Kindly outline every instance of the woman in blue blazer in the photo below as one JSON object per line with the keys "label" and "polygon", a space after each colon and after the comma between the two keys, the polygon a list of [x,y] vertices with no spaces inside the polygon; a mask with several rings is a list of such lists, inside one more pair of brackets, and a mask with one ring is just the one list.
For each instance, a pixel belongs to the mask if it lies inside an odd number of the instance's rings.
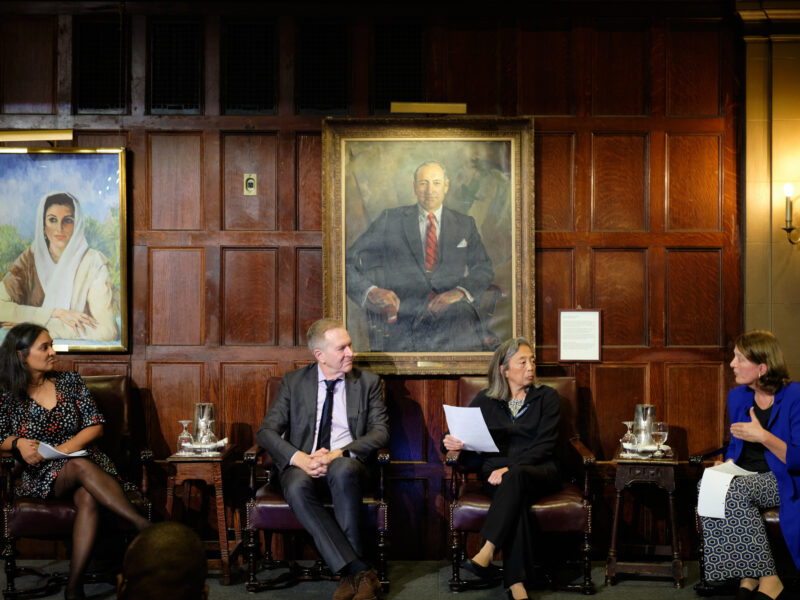
{"label": "woman in blue blazer", "polygon": [[705,578],[709,580],[741,579],[737,600],[772,600],[782,596],[783,586],[776,570],[760,509],[779,506],[781,531],[795,563],[800,568],[800,417],[800,384],[791,382],[780,345],[772,332],[756,330],[740,335],[736,342],[733,359],[730,364],[738,386],[728,394],[728,404],[731,426],[731,440],[724,458],[758,474],[751,476],[734,478],[726,495],[726,519],[702,517]]}

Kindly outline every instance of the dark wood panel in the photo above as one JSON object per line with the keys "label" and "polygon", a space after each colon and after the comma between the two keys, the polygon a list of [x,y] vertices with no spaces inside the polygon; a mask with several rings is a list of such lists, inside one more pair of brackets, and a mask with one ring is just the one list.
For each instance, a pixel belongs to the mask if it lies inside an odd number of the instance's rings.
{"label": "dark wood panel", "polygon": [[604,345],[647,345],[648,319],[647,266],[647,254],[645,250],[628,249],[624,250],[606,250],[596,251],[593,256],[594,294],[592,306],[602,309],[602,341]]}
{"label": "dark wood panel", "polygon": [[648,365],[622,364],[607,363],[591,365],[592,393],[596,418],[596,427],[589,445],[598,455],[598,459],[611,459],[619,445],[619,440],[626,430],[622,422],[634,418],[636,404],[649,403]]}
{"label": "dark wood panel", "polygon": [[705,23],[677,22],[671,24],[668,31],[666,49],[668,100],[667,110],[670,115],[716,116],[720,111],[720,92],[721,88],[720,75],[720,41],[719,26],[717,22]]}
{"label": "dark wood panel", "polygon": [[725,414],[724,404],[718,401],[723,395],[723,364],[681,364],[666,363],[665,367],[666,399],[666,409],[662,416],[670,426],[668,444],[682,457],[712,449],[721,445],[724,434]]}
{"label": "dark wood panel", "polygon": [[[270,231],[277,229],[277,211],[276,207],[277,189],[276,172],[278,141],[274,133],[252,134],[223,134],[222,142],[223,204],[223,229],[266,230]],[[245,196],[244,181],[244,174],[256,176],[256,195]]]}
{"label": "dark wood panel", "polygon": [[57,75],[56,71],[57,21],[56,16],[30,17],[6,16],[0,22],[0,111],[9,114],[51,114],[55,112]]}
{"label": "dark wood panel", "polygon": [[519,35],[519,56],[517,60],[518,98],[518,114],[553,115],[575,114],[575,93],[574,44],[570,21],[566,19],[552,20],[537,20],[531,24],[524,23]]}
{"label": "dark wood panel", "polygon": [[195,133],[172,134],[168,133],[151,133],[149,137],[149,181],[150,227],[156,230],[192,230],[201,229],[204,223],[203,204],[203,144],[202,135]]}
{"label": "dark wood panel", "polygon": [[129,144],[129,136],[128,132],[121,131],[113,132],[91,131],[80,131],[74,133],[74,144],[76,147],[91,148],[126,148]]}
{"label": "dark wood panel", "polygon": [[203,389],[204,365],[196,363],[149,363],[148,368],[148,388],[149,394],[145,401],[148,437],[151,447],[157,458],[165,458],[177,450],[176,439],[182,428],[178,420],[193,419],[195,403],[204,401]]}
{"label": "dark wood panel", "polygon": [[390,448],[392,460],[406,462],[427,462],[428,434],[426,425],[427,417],[429,412],[428,391],[425,380],[415,379],[386,378],[386,400],[390,426]]}
{"label": "dark wood panel", "polygon": [[307,344],[306,332],[312,323],[323,316],[322,303],[322,253],[320,249],[314,248],[301,248],[296,251],[296,286],[295,293],[296,305],[295,330],[297,345],[303,345]]}
{"label": "dark wood panel", "polygon": [[[444,102],[466,102],[469,114],[494,115],[498,114],[498,34],[493,21],[488,27],[472,23],[468,26],[452,25],[434,42],[441,45],[438,49],[443,55],[443,71],[439,74],[444,85],[442,98],[432,98]],[[429,70],[429,75],[437,75]]]}
{"label": "dark wood panel", "polygon": [[534,147],[535,161],[535,215],[536,229],[540,231],[574,231],[573,217],[575,194],[575,133],[567,133],[558,133],[536,134]]}
{"label": "dark wood panel", "polygon": [[321,230],[322,224],[322,202],[321,198],[322,188],[321,175],[322,165],[321,134],[304,132],[298,135],[297,144],[297,195],[297,206],[298,212],[297,221],[299,230]]}
{"label": "dark wood panel", "polygon": [[[397,478],[391,477],[387,486],[387,495],[391,510],[391,523],[389,535],[392,559],[397,560],[412,559],[427,554],[426,550],[427,534],[430,520],[427,508],[429,491],[438,492],[438,488],[433,490],[429,487],[430,481],[426,478]],[[442,527],[440,535],[444,535],[445,531]]]}
{"label": "dark wood panel", "polygon": [[242,344],[256,344],[273,345],[277,344],[277,250],[273,249],[235,249],[227,248],[222,251],[223,272],[222,329],[224,343],[229,345]]}
{"label": "dark wood panel", "polygon": [[704,345],[721,346],[721,322],[722,308],[721,303],[722,259],[720,250],[711,250],[679,250],[667,252],[667,263],[666,304],[667,308],[666,325],[668,345]]}
{"label": "dark wood panel", "polygon": [[721,138],[717,135],[670,134],[667,138],[668,149],[667,188],[667,231],[706,230],[719,231],[721,226],[720,210],[721,202],[720,176],[721,162]]}
{"label": "dark wood panel", "polygon": [[569,249],[537,249],[536,254],[535,274],[536,282],[536,304],[535,308],[536,320],[536,346],[556,346],[558,341],[558,309],[575,307],[574,286],[574,252]]}
{"label": "dark wood panel", "polygon": [[130,375],[129,363],[125,362],[104,362],[96,361],[90,362],[76,361],[71,368],[76,371],[82,376],[105,375]]}
{"label": "dark wood panel", "polygon": [[222,421],[225,433],[232,444],[243,450],[255,443],[255,436],[268,407],[266,403],[266,388],[268,377],[278,374],[278,364],[273,362],[256,364],[250,363],[221,363],[220,368],[220,387],[224,410]]}
{"label": "dark wood panel", "polygon": [[592,114],[597,115],[642,115],[648,113],[649,84],[648,69],[649,65],[650,39],[648,22],[643,20],[627,20],[613,21],[599,20],[593,33],[592,46]]}
{"label": "dark wood panel", "polygon": [[647,229],[647,201],[648,139],[646,134],[595,134],[593,138],[592,179],[593,188],[592,217],[592,231],[641,231]]}
{"label": "dark wood panel", "polygon": [[203,343],[204,289],[204,258],[202,249],[185,249],[150,249],[150,304],[149,308],[150,326],[150,343],[156,345],[197,345]]}
{"label": "dark wood panel", "polygon": [[[223,214],[224,230],[277,230],[276,189],[277,139],[275,134],[224,134],[223,139],[222,171],[224,180],[223,187]],[[256,195],[244,195],[244,174],[255,175],[257,180]]]}

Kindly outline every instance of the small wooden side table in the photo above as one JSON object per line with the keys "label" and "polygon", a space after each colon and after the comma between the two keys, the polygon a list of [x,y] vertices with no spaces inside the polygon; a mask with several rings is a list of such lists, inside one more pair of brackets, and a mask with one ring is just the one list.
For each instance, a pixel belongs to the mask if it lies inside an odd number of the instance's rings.
{"label": "small wooden side table", "polygon": [[[621,458],[619,450],[613,461],[616,467],[616,498],[609,551],[606,568],[606,585],[614,585],[616,574],[621,573],[639,575],[672,577],[676,588],[683,587],[683,564],[681,559],[677,529],[675,503],[675,467],[679,462],[673,457],[641,459],[637,458]],[[655,485],[667,492],[672,544],[671,547],[672,561],[658,561],[625,562],[617,560],[618,532],[623,490],[635,483],[641,483]],[[656,553],[663,555],[670,550],[670,546],[655,546]]]}
{"label": "small wooden side table", "polygon": [[192,481],[202,481],[214,487],[218,534],[218,542],[206,542],[207,549],[219,552],[220,558],[208,558],[208,569],[222,570],[224,586],[231,583],[230,560],[240,548],[242,540],[239,514],[237,510],[233,510],[235,540],[228,540],[228,533],[223,481],[223,472],[233,460],[233,446],[227,445],[218,456],[184,456],[172,455],[166,459],[174,471],[168,478],[166,505],[166,512],[171,520],[173,513],[174,487],[184,483],[183,505],[188,506],[189,494],[189,487],[186,483]]}

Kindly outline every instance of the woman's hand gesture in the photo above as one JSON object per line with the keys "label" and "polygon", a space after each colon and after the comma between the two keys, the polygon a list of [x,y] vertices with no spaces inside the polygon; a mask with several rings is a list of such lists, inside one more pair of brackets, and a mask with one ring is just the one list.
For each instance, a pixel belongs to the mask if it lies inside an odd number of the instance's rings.
{"label": "woman's hand gesture", "polygon": [[755,415],[754,408],[751,407],[750,412],[751,421],[746,421],[733,423],[730,428],[731,434],[736,437],[745,441],[764,443],[764,435],[765,431]]}

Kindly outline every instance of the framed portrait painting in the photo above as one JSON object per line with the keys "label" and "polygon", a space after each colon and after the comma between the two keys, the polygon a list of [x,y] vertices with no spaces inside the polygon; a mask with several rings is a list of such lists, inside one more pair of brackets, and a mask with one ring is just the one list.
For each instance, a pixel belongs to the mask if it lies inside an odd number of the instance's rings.
{"label": "framed portrait painting", "polygon": [[17,322],[36,322],[49,330],[57,350],[71,352],[119,352],[128,350],[127,260],[126,248],[125,149],[80,149],[0,148],[0,339]]}
{"label": "framed portrait painting", "polygon": [[504,340],[515,335],[532,338],[534,330],[534,284],[533,121],[529,118],[492,118],[450,117],[442,118],[328,118],[323,123],[323,230],[324,314],[343,321],[351,334],[357,363],[379,373],[437,374],[485,373],[492,351]]}

